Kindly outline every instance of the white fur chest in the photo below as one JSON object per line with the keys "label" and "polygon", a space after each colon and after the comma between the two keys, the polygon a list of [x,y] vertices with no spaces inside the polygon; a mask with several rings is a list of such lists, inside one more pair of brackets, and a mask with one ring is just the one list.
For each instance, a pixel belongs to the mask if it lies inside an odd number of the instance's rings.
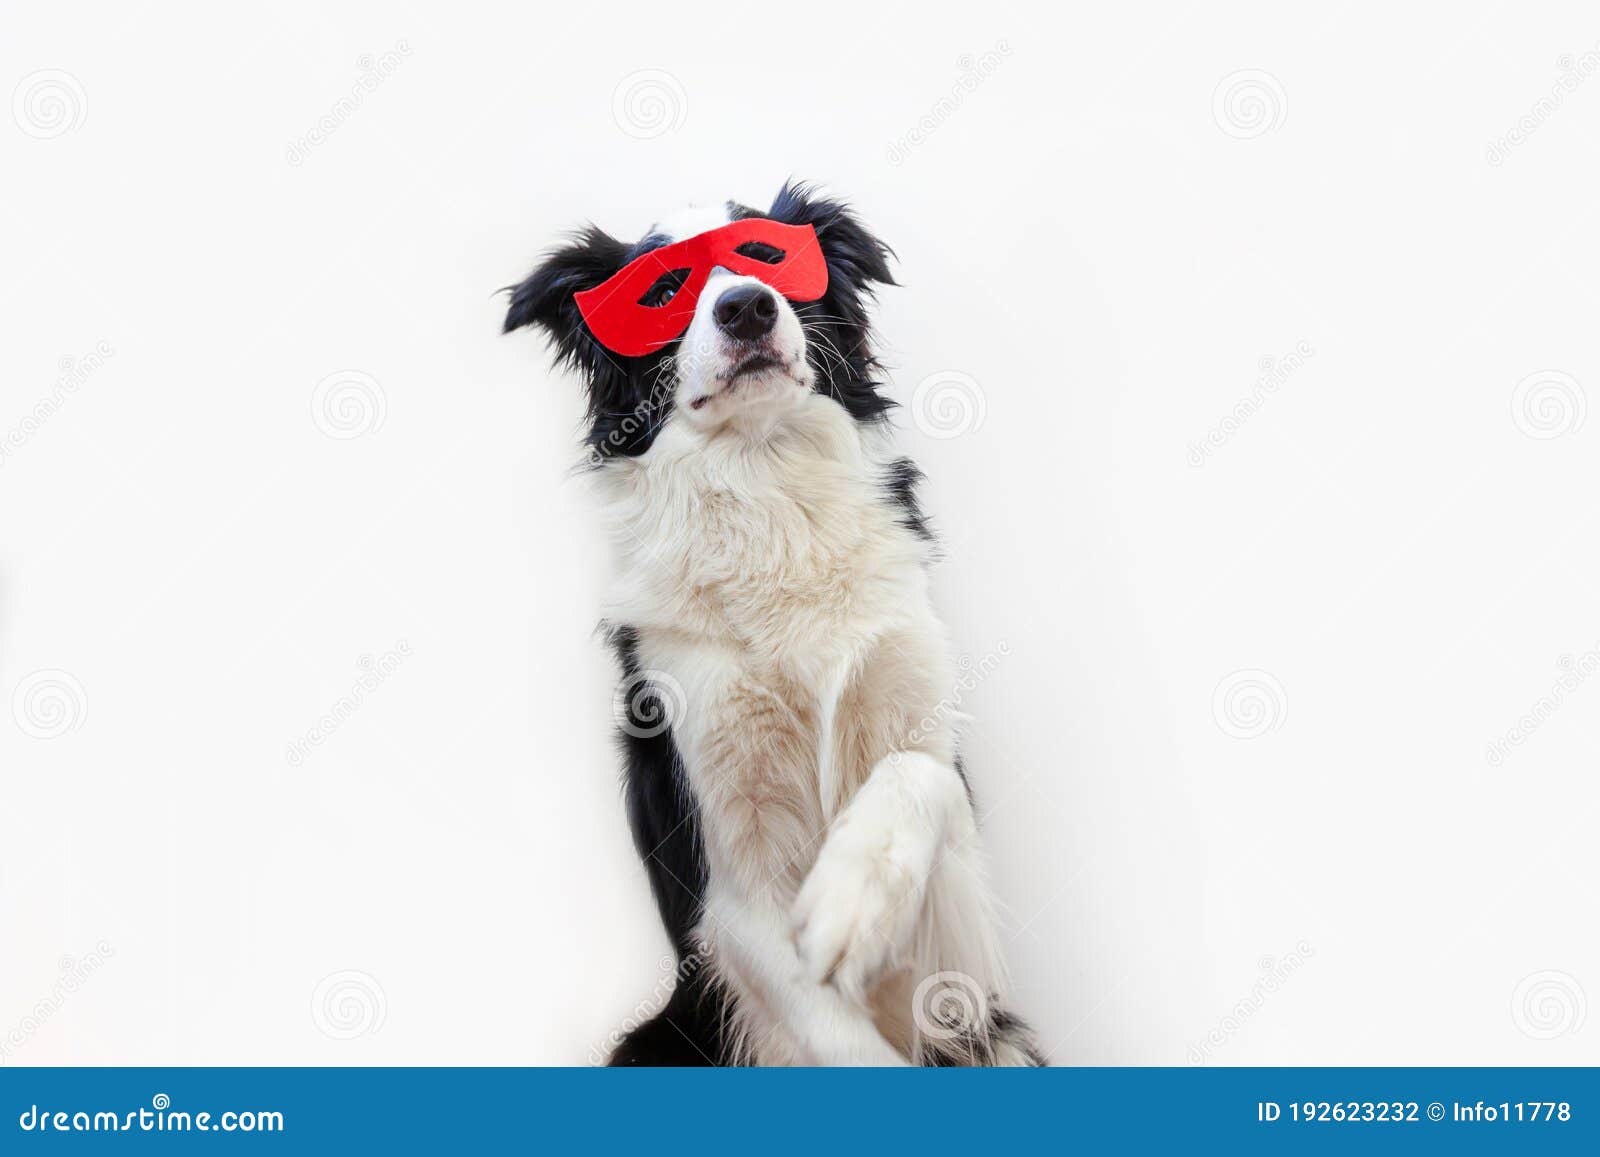
{"label": "white fur chest", "polygon": [[668,426],[646,456],[606,467],[604,487],[618,554],[618,577],[606,618],[638,632],[638,659],[674,706],[673,733],[699,804],[713,873],[730,874],[746,889],[793,890],[809,867],[818,837],[878,759],[892,750],[916,747],[950,759],[950,737],[942,727],[922,736],[916,730],[952,684],[944,640],[928,604],[924,542],[906,526],[883,485],[883,467],[863,446],[863,434],[841,407],[814,395],[761,439],[731,430],[710,436]]}

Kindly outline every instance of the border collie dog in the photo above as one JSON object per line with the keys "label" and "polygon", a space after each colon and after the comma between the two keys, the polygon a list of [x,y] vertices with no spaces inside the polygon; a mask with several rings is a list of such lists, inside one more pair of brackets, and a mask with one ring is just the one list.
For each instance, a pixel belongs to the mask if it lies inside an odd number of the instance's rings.
{"label": "border collie dog", "polygon": [[[928,594],[933,539],[915,494],[920,471],[889,451],[888,410],[870,343],[868,308],[877,286],[892,284],[888,250],[844,204],[791,182],[764,213],[735,203],[683,213],[629,245],[592,226],[552,253],[511,293],[505,331],[537,325],[588,385],[589,461],[617,563],[602,622],[623,670],[617,707],[628,819],[680,966],[669,1003],[616,1047],[611,1065],[1031,1065],[1043,1063],[1013,1009],[955,728],[956,667]],[[826,290],[813,301],[789,301],[760,278],[712,267],[681,335],[641,356],[621,356],[600,343],[576,300],[647,252],[750,217],[811,228],[826,264]],[[637,304],[658,307],[682,287],[687,270],[665,272]],[[777,261],[760,245],[738,251]]]}

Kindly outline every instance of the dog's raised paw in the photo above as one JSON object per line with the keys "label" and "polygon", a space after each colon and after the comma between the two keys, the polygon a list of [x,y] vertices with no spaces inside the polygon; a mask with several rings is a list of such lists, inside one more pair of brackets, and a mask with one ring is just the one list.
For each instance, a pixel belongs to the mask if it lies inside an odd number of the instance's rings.
{"label": "dog's raised paw", "polygon": [[902,956],[910,944],[922,904],[934,851],[929,842],[915,838],[915,833],[887,829],[856,814],[837,825],[829,835],[793,906],[792,919],[795,943],[804,975],[815,983],[831,984],[852,998],[863,999],[869,984]]}

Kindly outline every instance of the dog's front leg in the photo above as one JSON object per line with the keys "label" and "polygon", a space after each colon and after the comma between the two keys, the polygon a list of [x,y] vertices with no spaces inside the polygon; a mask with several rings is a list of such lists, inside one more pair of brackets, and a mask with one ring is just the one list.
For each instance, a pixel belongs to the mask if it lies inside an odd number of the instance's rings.
{"label": "dog's front leg", "polygon": [[881,760],[832,826],[819,855],[799,893],[792,912],[795,940],[806,975],[817,985],[829,985],[857,1004],[863,1003],[869,984],[887,967],[899,962],[911,943],[929,879],[946,841],[971,827],[970,809],[961,778],[952,766],[921,752],[895,752]]}

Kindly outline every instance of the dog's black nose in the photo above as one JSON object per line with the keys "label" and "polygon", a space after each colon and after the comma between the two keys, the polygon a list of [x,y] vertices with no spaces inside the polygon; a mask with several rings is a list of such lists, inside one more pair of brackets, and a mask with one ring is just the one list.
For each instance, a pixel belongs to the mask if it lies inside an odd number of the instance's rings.
{"label": "dog's black nose", "polygon": [[777,303],[771,292],[762,286],[742,285],[725,292],[717,299],[713,308],[713,314],[718,327],[733,338],[745,341],[754,341],[767,335],[774,327],[777,316]]}

